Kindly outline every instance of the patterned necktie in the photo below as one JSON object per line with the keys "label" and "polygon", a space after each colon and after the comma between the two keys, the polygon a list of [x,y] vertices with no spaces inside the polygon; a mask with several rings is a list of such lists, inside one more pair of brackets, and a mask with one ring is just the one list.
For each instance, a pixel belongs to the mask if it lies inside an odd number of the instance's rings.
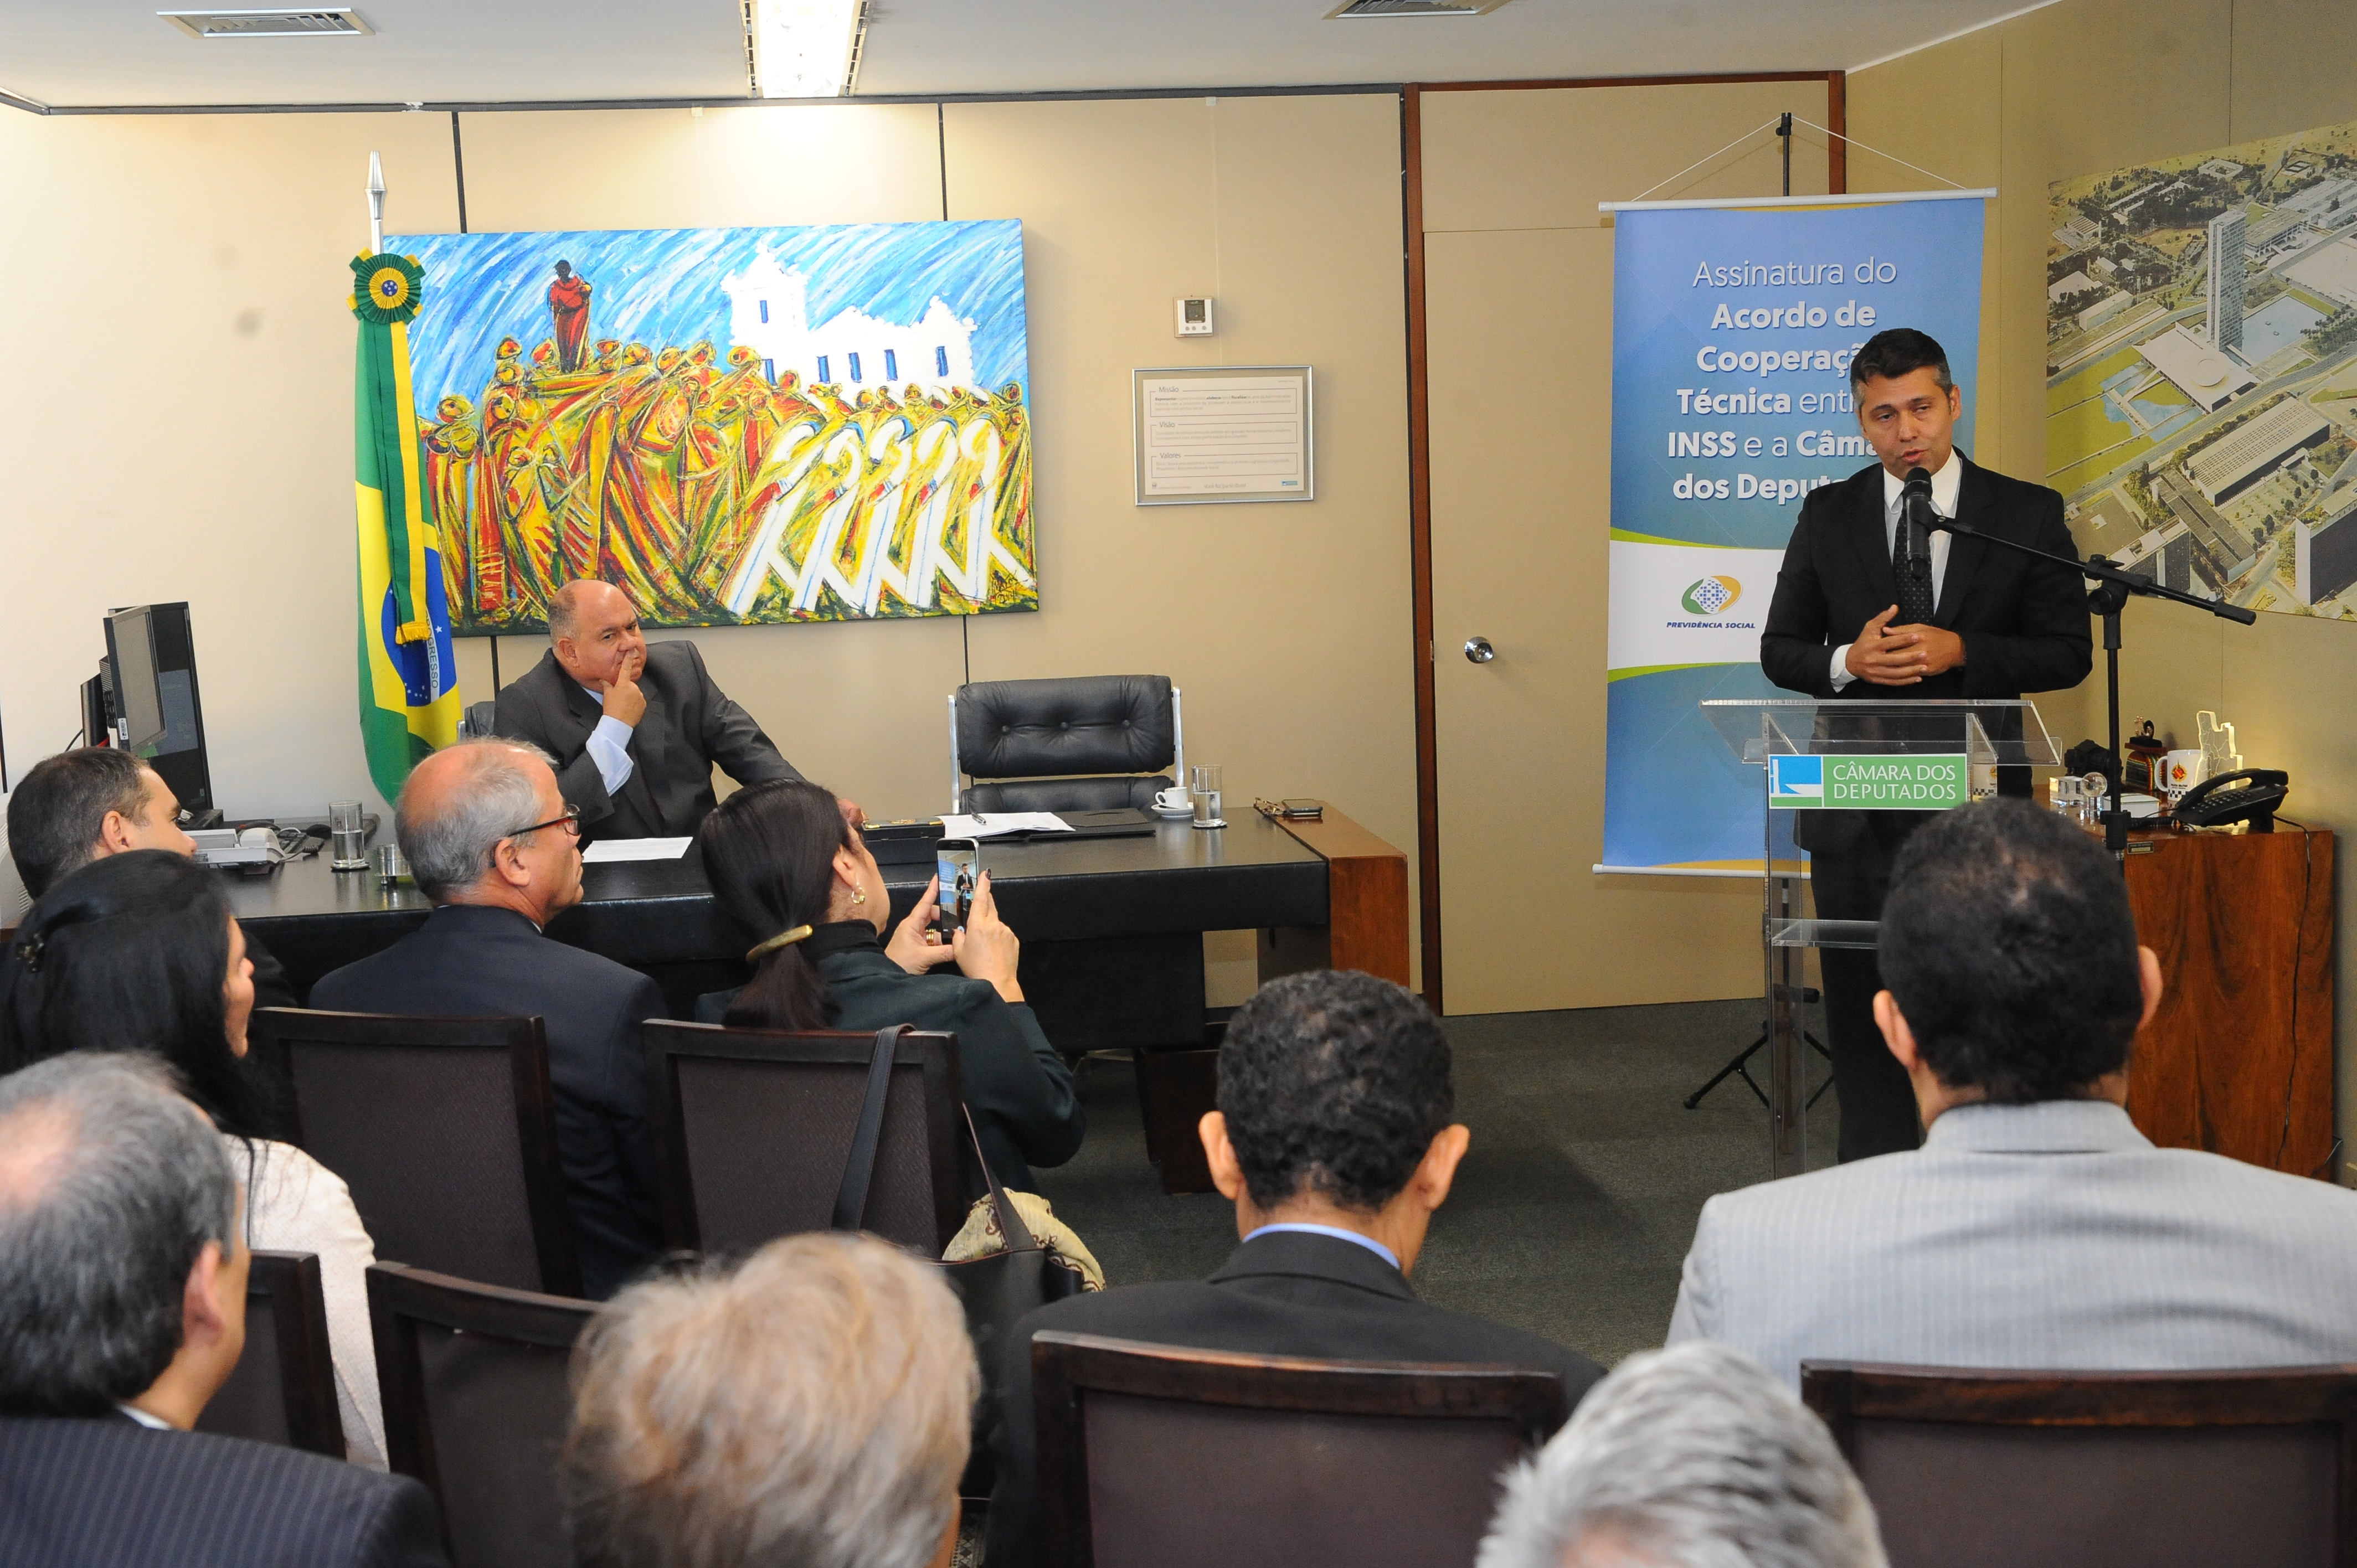
{"label": "patterned necktie", "polygon": [[1903,497],[1894,540],[1894,568],[1897,577],[1899,611],[1895,625],[1931,625],[1934,613],[1931,541],[1928,530],[1912,517]]}

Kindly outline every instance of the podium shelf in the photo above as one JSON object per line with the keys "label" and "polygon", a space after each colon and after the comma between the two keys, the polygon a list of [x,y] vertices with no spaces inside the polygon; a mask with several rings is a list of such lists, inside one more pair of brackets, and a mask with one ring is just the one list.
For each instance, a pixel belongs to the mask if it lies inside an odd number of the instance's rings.
{"label": "podium shelf", "polygon": [[1771,916],[1765,921],[1765,940],[1770,948],[1803,948],[1874,950],[1878,947],[1878,921],[1805,918],[1782,918]]}

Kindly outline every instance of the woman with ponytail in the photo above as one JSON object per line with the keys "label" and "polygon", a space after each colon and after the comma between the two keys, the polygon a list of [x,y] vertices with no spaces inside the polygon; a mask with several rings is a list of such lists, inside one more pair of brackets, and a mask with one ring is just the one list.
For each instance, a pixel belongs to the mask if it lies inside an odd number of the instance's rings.
{"label": "woman with ponytail", "polygon": [[[716,903],[746,937],[754,978],[735,994],[705,998],[698,1013],[733,1026],[871,1031],[899,1025],[957,1034],[963,1095],[992,1171],[1008,1189],[1033,1191],[1032,1166],[1061,1165],[1078,1150],[1085,1122],[1070,1072],[1040,1030],[1017,983],[1018,940],[996,915],[986,872],[980,881],[964,927],[944,944],[931,932],[939,891],[937,880],[886,943],[890,898],[882,874],[862,839],[857,809],[820,786],[794,779],[754,785],[731,795],[705,820],[697,842]],[[931,972],[954,960],[960,973]]]}

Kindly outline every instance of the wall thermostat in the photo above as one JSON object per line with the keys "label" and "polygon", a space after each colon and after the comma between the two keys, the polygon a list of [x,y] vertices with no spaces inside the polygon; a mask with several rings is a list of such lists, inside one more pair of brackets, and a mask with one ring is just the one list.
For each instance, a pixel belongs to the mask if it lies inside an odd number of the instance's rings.
{"label": "wall thermostat", "polygon": [[1212,299],[1204,295],[1176,298],[1176,335],[1181,338],[1212,335],[1215,331]]}

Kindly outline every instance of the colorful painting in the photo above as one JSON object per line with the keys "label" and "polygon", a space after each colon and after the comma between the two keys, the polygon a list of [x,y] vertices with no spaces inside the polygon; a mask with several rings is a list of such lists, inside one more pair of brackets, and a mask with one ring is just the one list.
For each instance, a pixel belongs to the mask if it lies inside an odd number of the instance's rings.
{"label": "colorful painting", "polygon": [[2256,610],[2357,620],[2357,122],[2177,156],[2051,184],[2047,248],[2047,481],[2062,492],[2079,544],[2179,590]]}
{"label": "colorful painting", "polygon": [[459,636],[542,629],[549,596],[568,579],[600,577],[629,593],[648,626],[673,627],[904,618],[1038,608],[1021,224],[999,220],[799,228],[398,236],[384,246],[421,264],[424,306],[407,328],[425,501],[437,528],[453,628]]}

